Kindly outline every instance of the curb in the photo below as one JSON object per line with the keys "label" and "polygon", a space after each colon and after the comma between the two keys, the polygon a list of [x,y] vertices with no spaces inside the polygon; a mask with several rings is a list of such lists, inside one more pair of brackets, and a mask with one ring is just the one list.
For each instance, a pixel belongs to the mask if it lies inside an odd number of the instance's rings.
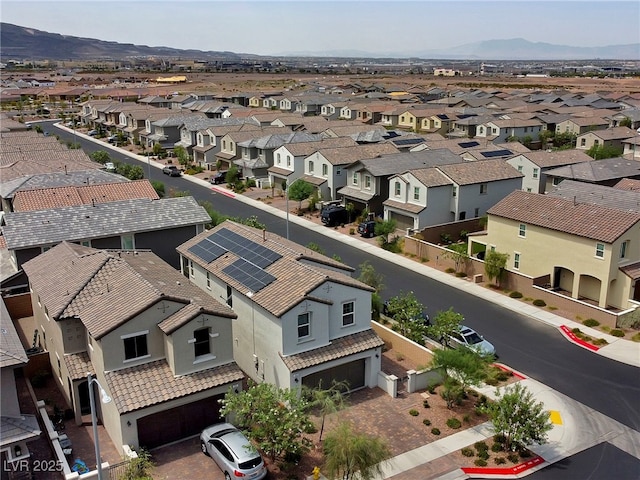
{"label": "curb", "polygon": [[485,478],[484,475],[499,476],[509,476],[507,478],[515,476],[519,476],[531,469],[545,463],[545,461],[541,456],[537,456],[526,462],[510,467],[462,467],[461,470],[472,478]]}
{"label": "curb", "polygon": [[597,352],[601,347],[594,345],[579,338],[572,332],[570,328],[565,325],[561,325],[559,328],[562,334],[573,343],[584,348],[594,352]]}
{"label": "curb", "polygon": [[512,373],[515,377],[517,377],[521,380],[523,380],[529,378],[525,375],[501,363],[493,363],[492,365],[504,371]]}

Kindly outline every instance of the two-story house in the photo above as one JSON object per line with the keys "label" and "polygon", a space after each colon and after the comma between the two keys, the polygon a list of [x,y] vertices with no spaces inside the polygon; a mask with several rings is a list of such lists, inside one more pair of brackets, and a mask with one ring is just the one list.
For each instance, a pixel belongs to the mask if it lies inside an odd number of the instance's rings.
{"label": "two-story house", "polygon": [[527,192],[544,193],[547,185],[547,171],[556,168],[569,165],[591,161],[593,159],[584,152],[579,150],[572,149],[570,150],[544,151],[533,151],[520,154],[506,160],[506,162],[523,174],[522,183],[522,189]]}
{"label": "two-story house", "polygon": [[[637,266],[640,259],[640,212],[636,207],[631,210],[594,203],[600,195],[591,195],[590,189],[585,196],[578,199],[516,191],[489,209],[486,232],[469,237],[469,251],[492,250],[509,255],[507,269],[532,277],[535,284],[546,284],[555,290],[576,300],[592,302],[602,308],[614,308],[624,310],[631,308],[630,300],[639,298],[635,288],[639,279]],[[638,193],[619,191],[623,193]]]}
{"label": "two-story house", "polygon": [[172,151],[175,145],[181,139],[180,129],[186,120],[197,118],[207,118],[204,114],[200,112],[165,116],[158,118],[154,115],[146,119],[144,131],[140,132],[140,141],[148,148],[152,148],[156,143],[162,146],[164,149]]}
{"label": "two-story house", "polygon": [[105,251],[64,242],[23,265],[29,279],[35,321],[42,335],[43,347],[48,353],[54,379],[74,411],[78,424],[91,412],[89,392],[88,373],[92,373],[113,401],[106,404],[96,403],[97,414],[117,449],[122,452],[123,446],[151,448],[197,434],[206,426],[220,421],[219,401],[229,389],[241,390],[244,375],[233,359],[232,323],[237,316],[230,308],[193,285],[179,272],[148,251]]}
{"label": "two-story house", "polygon": [[184,275],[216,299],[224,299],[238,317],[233,323],[233,349],[235,362],[255,381],[270,383],[282,388],[316,387],[321,384],[330,385],[333,380],[348,382],[350,390],[376,386],[381,364],[380,356],[383,342],[371,328],[371,288],[351,277],[353,268],[269,232],[227,221],[179,246]]}
{"label": "two-story house", "polygon": [[622,141],[623,149],[623,157],[631,159],[640,160],[640,135],[636,135],[636,136]]}
{"label": "two-story house", "polygon": [[587,150],[593,147],[601,147],[605,146],[618,149],[622,153],[624,149],[623,141],[635,138],[639,135],[637,132],[627,127],[614,127],[601,130],[591,131],[578,136],[576,139],[576,149]]}
{"label": "two-story house", "polygon": [[239,143],[273,134],[282,134],[291,133],[290,129],[286,127],[260,127],[258,130],[248,126],[237,130],[228,131],[219,139],[220,149],[215,155],[216,160],[216,164],[219,164],[221,169],[226,169],[237,160],[241,158],[242,148],[238,146]]}
{"label": "two-story house", "polygon": [[504,143],[513,138],[521,140],[528,138],[535,142],[539,139],[539,135],[543,128],[543,123],[534,118],[528,119],[510,118],[512,119],[501,119],[488,121],[483,125],[477,126],[477,137],[485,137],[496,143]]}
{"label": "two-story house", "polygon": [[570,179],[592,184],[612,186],[622,179],[627,178],[636,179],[640,179],[640,163],[634,160],[628,159],[621,157],[587,161],[550,169],[546,173],[546,180],[545,191],[550,191],[556,186],[566,179]]}
{"label": "two-story house", "polygon": [[583,117],[573,116],[566,120],[558,122],[556,125],[555,134],[563,134],[567,133],[575,135],[581,135],[591,131],[608,129],[609,122],[603,118],[588,116],[590,117]]}

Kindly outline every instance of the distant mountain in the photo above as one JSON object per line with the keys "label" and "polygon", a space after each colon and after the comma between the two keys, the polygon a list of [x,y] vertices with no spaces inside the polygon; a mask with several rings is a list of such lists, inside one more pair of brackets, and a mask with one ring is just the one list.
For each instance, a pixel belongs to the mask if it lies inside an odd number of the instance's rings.
{"label": "distant mountain", "polygon": [[232,52],[220,52],[193,50],[184,50],[161,46],[157,47],[143,46],[56,34],[6,23],[0,23],[0,58],[4,63],[9,59],[18,59],[83,60],[120,60],[129,57],[175,57],[205,59],[240,59],[239,55]]}
{"label": "distant mountain", "polygon": [[[185,50],[162,46],[152,47],[62,35],[0,22],[0,59],[4,62],[10,59],[91,60],[120,60],[133,57],[180,57],[186,59],[215,60],[238,60],[242,58],[258,58],[258,55],[196,50]],[[357,58],[404,58],[476,60],[627,60],[640,60],[640,43],[597,47],[580,47],[556,45],[518,39],[492,40],[467,44],[452,48],[417,51],[379,52],[368,52],[356,50],[312,51],[285,52],[274,56]]]}

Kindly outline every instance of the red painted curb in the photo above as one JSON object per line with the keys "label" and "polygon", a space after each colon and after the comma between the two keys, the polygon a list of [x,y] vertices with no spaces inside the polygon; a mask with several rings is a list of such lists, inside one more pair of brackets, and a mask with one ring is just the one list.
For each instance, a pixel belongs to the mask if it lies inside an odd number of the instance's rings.
{"label": "red painted curb", "polygon": [[567,326],[563,325],[559,327],[564,335],[568,337],[571,341],[593,351],[597,351],[601,348],[578,338]]}
{"label": "red painted curb", "polygon": [[235,194],[232,193],[225,190],[214,187],[211,187],[211,188],[214,192],[219,193],[231,198],[235,198]]}
{"label": "red painted curb", "polygon": [[465,474],[480,474],[503,475],[512,475],[521,473],[545,462],[542,457],[537,456],[528,461],[511,467],[498,468],[500,467],[463,467],[462,469]]}
{"label": "red painted curb", "polygon": [[494,362],[493,366],[507,372],[511,372],[514,376],[519,378],[522,379],[526,379],[527,377],[501,364],[495,363]]}

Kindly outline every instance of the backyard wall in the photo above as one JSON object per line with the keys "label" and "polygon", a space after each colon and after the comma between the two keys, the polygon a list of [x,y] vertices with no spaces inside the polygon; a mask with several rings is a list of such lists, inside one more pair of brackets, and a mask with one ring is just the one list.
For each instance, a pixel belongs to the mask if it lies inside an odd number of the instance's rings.
{"label": "backyard wall", "polygon": [[432,357],[432,353],[429,349],[414,342],[385,326],[377,322],[372,320],[372,327],[379,337],[385,342],[385,346],[389,349],[393,349],[396,353],[402,355],[409,360],[413,362],[420,367],[427,366],[431,361]]}

